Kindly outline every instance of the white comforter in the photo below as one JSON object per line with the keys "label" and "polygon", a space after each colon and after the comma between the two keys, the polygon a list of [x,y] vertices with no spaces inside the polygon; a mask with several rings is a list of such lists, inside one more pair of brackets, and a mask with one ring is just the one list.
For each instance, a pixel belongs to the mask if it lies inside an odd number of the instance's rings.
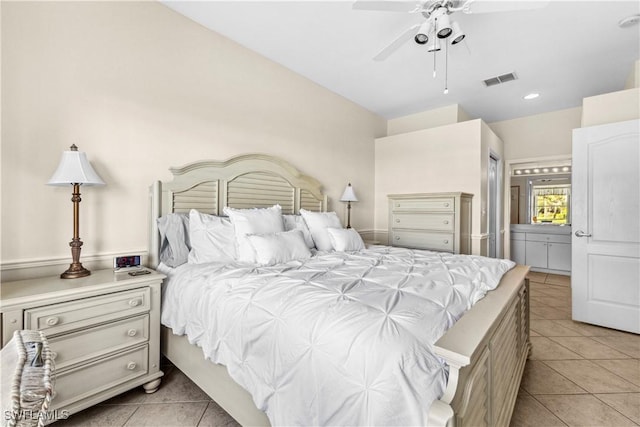
{"label": "white comforter", "polygon": [[256,406],[265,412],[273,425],[425,425],[428,408],[443,393],[448,370],[442,360],[433,354],[432,345],[467,310],[498,284],[502,275],[515,265],[510,261],[386,247],[374,247],[355,254],[336,253],[320,254],[302,262],[295,261],[271,267],[257,267],[215,264],[184,265],[170,272],[163,294],[162,323],[201,347],[206,357],[214,362],[226,365],[232,378],[252,394]]}

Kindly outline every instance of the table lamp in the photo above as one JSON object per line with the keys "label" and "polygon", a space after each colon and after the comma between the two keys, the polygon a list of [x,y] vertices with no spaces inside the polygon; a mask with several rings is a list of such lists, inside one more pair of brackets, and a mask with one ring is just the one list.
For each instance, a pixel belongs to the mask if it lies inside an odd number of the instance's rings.
{"label": "table lamp", "polygon": [[59,276],[64,279],[73,278],[78,278],[90,275],[90,271],[83,267],[80,261],[80,254],[83,243],[80,239],[79,234],[79,204],[81,200],[80,195],[80,185],[90,186],[93,185],[104,185],[105,183],[93,169],[84,152],[78,151],[78,147],[75,144],[71,146],[69,151],[64,151],[57,169],[47,184],[50,185],[60,186],[73,185],[72,199],[73,207],[73,236],[72,240],[69,244],[71,248],[72,260],[69,268]]}
{"label": "table lamp", "polygon": [[350,223],[350,218],[351,202],[357,202],[358,200],[353,190],[353,188],[350,182],[345,189],[341,198],[340,201],[349,203],[347,205],[348,214],[347,221],[347,227],[345,228],[351,228]]}

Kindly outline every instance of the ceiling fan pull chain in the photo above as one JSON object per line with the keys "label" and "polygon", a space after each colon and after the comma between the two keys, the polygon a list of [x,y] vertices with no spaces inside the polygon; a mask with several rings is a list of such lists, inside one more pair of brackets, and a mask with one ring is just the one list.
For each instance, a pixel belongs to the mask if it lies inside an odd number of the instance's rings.
{"label": "ceiling fan pull chain", "polygon": [[444,94],[448,94],[448,46],[449,44],[447,39],[445,39],[445,83]]}
{"label": "ceiling fan pull chain", "polygon": [[436,32],[437,24],[437,17],[434,21],[433,28],[434,28],[433,35],[434,44],[433,55],[434,60],[433,62],[434,66],[433,71],[433,77],[435,80],[436,76],[436,56],[437,48],[436,50],[437,36]]}

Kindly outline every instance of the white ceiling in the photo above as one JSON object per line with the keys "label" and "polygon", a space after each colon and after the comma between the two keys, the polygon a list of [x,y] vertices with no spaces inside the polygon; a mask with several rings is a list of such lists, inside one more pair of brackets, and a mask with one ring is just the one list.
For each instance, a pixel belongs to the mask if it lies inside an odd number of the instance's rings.
{"label": "white ceiling", "polygon": [[[207,27],[388,119],[457,103],[472,117],[491,122],[579,106],[583,98],[622,89],[635,61],[640,57],[640,26],[618,28],[619,19],[640,13],[640,1],[552,1],[542,9],[469,15],[458,12],[453,15],[468,36],[463,43],[449,48],[448,71],[449,94],[444,94],[444,51],[437,54],[438,76],[433,78],[433,54],[411,40],[382,62],[372,61],[373,57],[407,28],[423,20],[421,14],[352,10],[352,1],[164,1],[165,5]],[[482,80],[515,71],[518,80],[487,88]],[[530,92],[540,92],[540,98],[525,102],[521,97]]]}

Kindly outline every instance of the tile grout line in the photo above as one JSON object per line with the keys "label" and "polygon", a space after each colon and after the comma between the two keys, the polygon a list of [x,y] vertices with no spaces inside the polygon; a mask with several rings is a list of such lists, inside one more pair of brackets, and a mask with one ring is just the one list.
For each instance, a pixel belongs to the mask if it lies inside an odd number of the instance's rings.
{"label": "tile grout line", "polygon": [[125,421],[122,425],[121,427],[125,427],[130,420],[132,419],[136,412],[140,409],[140,405],[138,405],[138,406]]}
{"label": "tile grout line", "polygon": [[[623,377],[601,365],[595,362],[598,360],[638,360],[634,356],[619,350],[607,344],[594,339],[594,336],[589,336],[581,331],[562,325],[559,321],[565,319],[537,319],[540,320],[549,320],[555,325],[568,329],[577,334],[576,337],[583,338],[587,338],[591,341],[605,346],[605,347],[628,357],[623,359],[617,358],[591,359],[563,345],[560,338],[560,342],[551,339],[551,336],[536,331],[539,335],[559,345],[569,351],[577,355],[582,358],[574,360],[584,360],[588,361],[592,364],[601,368],[615,378],[618,378],[634,387],[640,387],[633,383],[628,381]],[[564,395],[574,395],[593,396],[596,400],[617,413],[625,419],[636,425],[635,421],[593,393],[585,389],[548,364],[546,360],[539,360],[535,359],[535,361],[540,362],[545,366],[549,368],[554,372],[579,389],[586,393],[564,393]],[[536,397],[544,395],[546,393],[532,394],[523,388],[523,391],[546,409],[564,424],[568,423]],[[621,391],[617,392],[599,393],[602,394],[636,394],[639,392],[625,392]],[[537,302],[543,306],[550,308],[556,308],[555,306],[551,306],[541,301]],[[544,286],[557,286],[559,285],[543,283]],[[561,361],[570,361],[575,359],[558,359]],[[540,293],[544,296],[544,287]],[[559,297],[550,295],[550,297],[559,298]],[[548,394],[551,395],[562,395],[560,394]],[[606,337],[611,335],[602,335]],[[549,359],[550,362],[555,359]]]}
{"label": "tile grout line", "polygon": [[[623,413],[621,412],[616,408],[612,406],[608,403],[599,398],[595,393],[593,394],[592,394],[594,398],[601,402],[605,405],[615,411],[623,417],[630,421],[633,424],[637,425],[634,420],[633,420]],[[598,393],[601,394],[614,394],[612,393]],[[620,394],[624,394],[622,393],[617,393]]]}

